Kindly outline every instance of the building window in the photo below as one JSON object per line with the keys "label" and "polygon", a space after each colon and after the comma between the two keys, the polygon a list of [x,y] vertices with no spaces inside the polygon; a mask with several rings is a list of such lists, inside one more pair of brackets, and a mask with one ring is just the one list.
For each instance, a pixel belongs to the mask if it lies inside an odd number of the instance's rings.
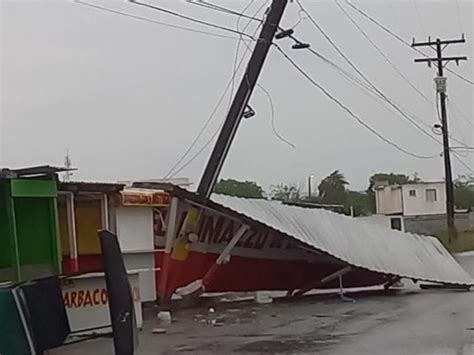
{"label": "building window", "polygon": [[413,190],[409,190],[409,196],[412,197],[416,197],[416,190],[412,189]]}
{"label": "building window", "polygon": [[391,229],[392,229],[401,231],[402,229],[401,218],[392,218],[390,219]]}
{"label": "building window", "polygon": [[426,189],[426,201],[429,202],[433,202],[437,201],[437,190],[435,189]]}

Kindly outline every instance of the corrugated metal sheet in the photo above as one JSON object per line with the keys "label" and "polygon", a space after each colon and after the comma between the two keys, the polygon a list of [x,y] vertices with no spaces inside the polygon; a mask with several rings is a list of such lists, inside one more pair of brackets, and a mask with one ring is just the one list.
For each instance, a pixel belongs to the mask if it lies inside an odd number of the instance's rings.
{"label": "corrugated metal sheet", "polygon": [[309,209],[286,205],[273,201],[238,198],[220,195],[212,195],[212,201],[296,239],[309,246],[331,255],[353,266],[368,269],[372,271],[420,280],[453,284],[474,285],[474,281],[436,238],[400,232],[324,210]]}

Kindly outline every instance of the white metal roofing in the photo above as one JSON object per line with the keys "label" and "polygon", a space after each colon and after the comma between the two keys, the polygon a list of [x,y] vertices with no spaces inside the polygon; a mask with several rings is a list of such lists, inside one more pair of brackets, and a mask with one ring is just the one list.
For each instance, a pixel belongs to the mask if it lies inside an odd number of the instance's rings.
{"label": "white metal roofing", "polygon": [[353,266],[368,269],[372,271],[420,280],[445,283],[474,285],[474,281],[436,238],[401,232],[324,210],[318,209],[310,209],[284,205],[275,201],[239,198],[213,194],[212,201],[296,239],[309,246],[327,253]]}

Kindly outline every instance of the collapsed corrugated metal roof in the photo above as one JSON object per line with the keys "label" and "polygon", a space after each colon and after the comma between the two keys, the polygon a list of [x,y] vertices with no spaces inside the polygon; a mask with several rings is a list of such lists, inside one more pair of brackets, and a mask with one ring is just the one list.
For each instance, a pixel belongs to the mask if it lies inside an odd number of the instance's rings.
{"label": "collapsed corrugated metal roof", "polygon": [[468,285],[474,285],[474,281],[450,254],[436,238],[400,232],[324,210],[312,209],[284,205],[279,202],[253,199],[246,199],[213,194],[211,200],[225,208],[244,216],[293,238],[315,249],[322,251],[339,259],[353,266],[381,273],[419,280],[451,284]]}

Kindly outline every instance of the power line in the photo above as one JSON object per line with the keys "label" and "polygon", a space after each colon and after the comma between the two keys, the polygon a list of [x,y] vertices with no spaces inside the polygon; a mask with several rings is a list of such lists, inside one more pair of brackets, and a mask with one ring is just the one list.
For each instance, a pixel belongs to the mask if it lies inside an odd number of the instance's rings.
{"label": "power line", "polygon": [[[174,176],[181,171],[199,156],[204,149],[211,143],[219,131],[223,124],[222,122],[219,127],[215,131],[209,140],[199,150],[199,151],[180,168],[176,171],[173,172],[176,168],[186,157],[190,152],[204,132],[216,113],[229,89],[233,84],[238,71],[242,64],[245,58],[247,51],[251,51],[251,49],[244,40],[243,42],[246,46],[246,50],[242,56],[240,62],[236,65],[235,61],[233,67],[233,72],[229,81],[209,117],[199,132],[193,140],[191,144],[177,161],[168,172],[165,177]],[[261,22],[255,29],[253,35],[255,35],[261,26]],[[261,10],[259,9],[257,12]]]}
{"label": "power line", "polygon": [[222,26],[209,22],[205,21],[189,16],[185,15],[163,8],[157,6],[139,2],[135,0],[129,0],[130,3],[134,4],[155,10],[161,12],[168,14],[172,16],[203,25],[215,28],[243,36],[247,37],[255,41],[256,39],[252,36],[248,34],[240,32],[228,27]]}
{"label": "power line", "polygon": [[[355,5],[348,0],[344,0],[346,3],[360,14],[380,28],[398,41],[413,50],[414,50],[425,57],[429,57],[423,52],[416,47],[412,47],[410,43],[405,40],[397,34],[379,22]],[[446,67],[445,69],[460,79],[474,86],[474,81],[471,80],[463,76],[450,68]]]}
{"label": "power line", "polygon": [[214,4],[202,0],[198,0],[194,1],[190,0],[189,3],[195,5],[196,5],[207,8],[213,10],[228,14],[235,15],[263,23],[263,20],[243,13],[240,13],[231,9],[227,8]]}
{"label": "power line", "polygon": [[391,106],[400,114],[421,132],[434,141],[439,144],[440,142],[427,131],[420,126],[417,122],[401,110],[399,106],[395,104],[379,89],[371,82],[343,52],[323,29],[302,5],[300,0],[296,0],[296,2],[299,6],[305,13],[313,24],[318,30],[338,53],[369,85]]}
{"label": "power line", "polygon": [[[436,95],[436,109],[439,121],[442,122],[442,121],[439,104],[438,96],[439,96],[437,92]],[[452,134],[449,134],[449,138],[453,141],[457,143],[462,145],[463,146],[467,147],[468,145],[461,140],[458,139],[452,136]]]}
{"label": "power line", "polygon": [[[237,20],[236,21],[236,30],[240,32],[239,25],[240,25],[240,21],[245,13],[246,10],[253,4],[255,0],[250,0],[238,16]],[[237,42],[234,59],[233,62],[233,70],[235,70],[235,68],[240,48],[241,40],[242,40],[242,36],[241,35],[238,42]],[[233,96],[235,80],[232,80],[231,88],[229,98],[229,102],[228,107],[230,108]],[[244,27],[242,31],[245,31],[248,26],[250,26],[251,21],[250,19]],[[265,2],[263,2],[261,7],[257,10],[255,14],[257,14],[264,5],[265,7]],[[249,49],[250,51],[250,48],[246,48]]]}
{"label": "power line", "polygon": [[457,161],[469,171],[473,173],[474,173],[474,170],[468,165],[458,156],[456,152],[452,152],[454,153],[453,156]]}
{"label": "power line", "polygon": [[[193,140],[189,147],[185,151],[182,155],[170,169],[165,176],[165,178],[169,177],[170,175],[175,176],[182,168],[177,171],[173,172],[176,168],[186,157],[190,152],[204,132],[208,125],[210,124],[227,93],[237,73],[245,58],[245,52],[237,66],[234,70],[230,79],[207,120]],[[212,140],[217,134],[222,124],[217,130],[216,130],[211,138],[199,152],[203,151],[206,145],[211,144]],[[199,153],[187,163],[185,164],[186,166],[197,157],[201,153]]]}
{"label": "power line", "polygon": [[359,31],[368,41],[382,56],[391,66],[406,83],[411,87],[422,97],[431,104],[431,100],[416,87],[403,73],[392,61],[384,52],[370,37],[358,24],[352,16],[343,8],[338,0],[334,0],[336,4],[339,8],[345,15],[354,25]]}
{"label": "power line", "polygon": [[173,177],[175,176],[184,169],[200,155],[212,142],[219,132],[222,127],[224,123],[223,121],[218,128],[213,134],[210,138],[193,156],[187,161],[177,170],[172,173],[169,177]]}
{"label": "power line", "polygon": [[268,90],[261,85],[257,84],[258,88],[260,88],[264,93],[268,99],[271,110],[271,124],[273,132],[278,139],[285,143],[293,148],[297,147],[291,142],[285,138],[277,131],[275,121],[275,110],[273,100]]}
{"label": "power line", "polygon": [[[469,120],[469,119],[454,103],[450,98],[448,95],[447,99],[448,105],[451,109],[452,108],[459,113],[459,117],[460,115],[467,123],[473,127],[474,127],[474,125],[473,121]],[[450,111],[453,112],[453,110]]]}
{"label": "power line", "polygon": [[[253,16],[249,16],[245,14],[246,9],[247,9],[253,4],[255,0],[251,0],[244,9],[241,13],[236,12],[230,9],[219,6],[214,6],[213,4],[202,1],[199,2],[208,5],[204,7],[206,7],[217,11],[235,15],[238,16],[237,23],[237,30],[238,28],[238,24],[241,18],[248,18],[249,20],[247,27],[251,22],[253,20],[260,23],[264,22],[256,17],[256,16],[266,4],[264,1],[261,6],[258,8]],[[272,130],[275,136],[283,142],[293,148],[297,146],[282,136],[278,131],[276,127],[275,116],[275,110],[273,100],[271,95],[269,91],[261,84],[257,84],[257,87],[264,93],[268,100],[270,106],[271,112],[271,124]],[[250,50],[249,46],[244,42],[243,44]],[[237,50],[236,52],[236,58],[237,56]]]}
{"label": "power line", "polygon": [[[310,52],[318,57],[335,68],[350,82],[364,89],[371,94],[375,94],[379,97],[387,101],[387,98],[379,91],[374,91],[373,86],[372,87],[362,82],[346,71],[333,62],[323,56],[319,53],[315,51],[311,48],[307,48]],[[239,16],[239,17],[245,17],[255,21],[262,22],[262,20],[253,16],[249,16],[232,10],[227,8],[202,1],[198,2],[206,4],[205,8],[206,7],[218,11]],[[417,118],[419,122],[431,130],[431,125],[427,124],[419,118]],[[419,92],[427,101],[431,103],[431,102],[423,93]],[[289,37],[297,42],[301,42],[293,36]],[[435,142],[440,143],[440,142],[430,135],[429,135]],[[382,53],[387,60],[393,65],[389,58]],[[456,138],[451,137],[459,143],[464,145],[461,141],[454,139]],[[403,115],[410,120],[407,116],[407,114],[402,112],[402,116]],[[415,120],[416,115],[409,113]],[[418,126],[419,129],[426,133],[428,133]],[[277,137],[281,136],[274,130]],[[355,24],[359,29],[363,32],[357,24]],[[300,13],[302,10],[304,13],[304,9],[300,9]],[[418,91],[415,86],[414,89]],[[348,13],[343,10],[346,14]],[[371,42],[375,45],[376,47],[375,43]],[[404,78],[408,81],[406,77]],[[371,41],[369,37],[369,41]],[[396,67],[393,69],[397,69]],[[400,73],[402,76],[404,75]]]}
{"label": "power line", "polygon": [[338,99],[331,94],[323,87],[318,83],[309,75],[290,57],[276,44],[274,44],[280,53],[289,61],[292,66],[310,82],[326,95],[328,98],[334,102],[341,108],[345,111],[359,123],[375,135],[381,140],[397,149],[402,152],[413,157],[421,159],[430,159],[438,156],[439,155],[429,156],[425,156],[416,154],[409,151],[403,148],[385,137],[365,122],[354,113]]}
{"label": "power line", "polygon": [[236,37],[228,36],[206,31],[191,28],[159,21],[145,17],[124,12],[102,6],[85,2],[81,0],[74,0],[75,3],[97,9],[103,11],[142,21],[159,25],[172,28],[180,29],[185,31],[197,33],[216,37],[235,40],[239,38]]}
{"label": "power line", "polygon": [[[365,84],[343,69],[333,62],[323,56],[309,47],[308,50],[313,54],[332,66],[340,72],[347,80],[360,87],[372,94],[374,93],[385,101],[390,103],[392,107],[393,107],[413,124],[419,129],[426,134],[437,143],[441,143],[437,139],[433,137],[414,122],[412,120],[406,113],[402,112],[398,105],[400,104],[396,104],[397,107],[394,106],[393,101],[386,101],[389,99],[375,87],[369,81],[362,73],[358,72],[370,85]],[[219,7],[219,9],[214,8],[212,9],[231,14],[239,15],[239,13],[223,7]],[[431,129],[431,126],[419,118],[417,118],[420,122],[422,124]],[[300,41],[292,35],[289,37],[298,43],[300,43]],[[260,19],[250,16],[246,16],[249,18],[257,21],[261,21]],[[305,10],[301,7],[299,11],[305,13],[309,17],[311,16],[305,12]],[[411,112],[414,121],[416,116]],[[425,96],[426,100],[431,101]],[[385,58],[389,61],[391,59]],[[419,93],[424,96],[421,92]]]}

